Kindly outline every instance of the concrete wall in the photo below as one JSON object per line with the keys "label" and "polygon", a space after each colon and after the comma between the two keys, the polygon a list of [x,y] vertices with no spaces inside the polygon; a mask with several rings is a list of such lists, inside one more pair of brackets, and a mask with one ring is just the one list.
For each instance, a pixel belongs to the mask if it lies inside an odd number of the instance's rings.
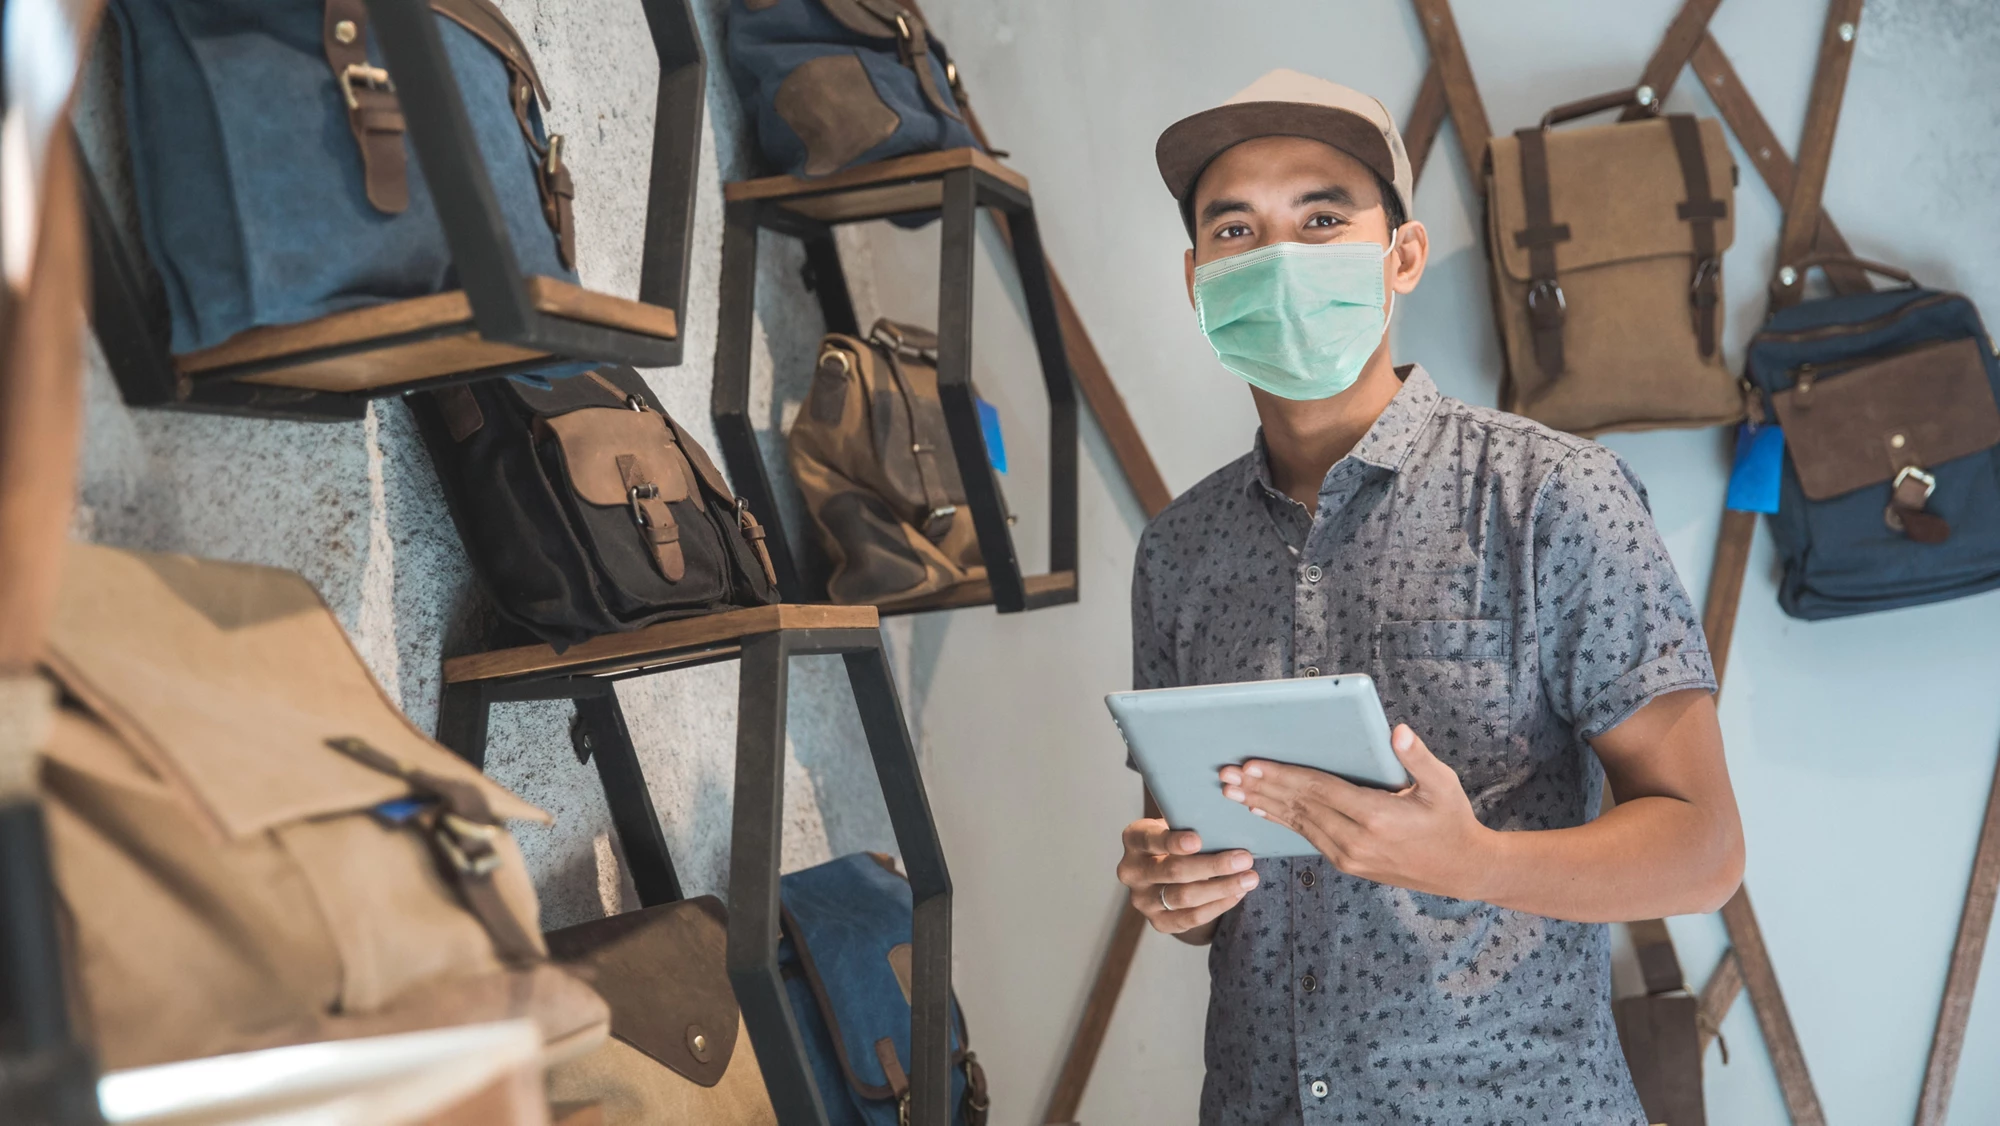
{"label": "concrete wall", "polygon": [[[1777,613],[1768,543],[1760,542],[1743,608],[1723,718],[1750,842],[1750,883],[1831,1122],[1860,1126],[1910,1115],[2000,730],[1999,596],[1810,627]],[[929,0],[995,140],[1032,179],[1046,242],[1171,485],[1183,489],[1246,447],[1255,422],[1244,390],[1214,364],[1187,311],[1179,262],[1185,239],[1150,160],[1158,131],[1281,65],[1371,89],[1404,113],[1426,60],[1421,37],[1402,0],[1220,4],[1188,0]],[[995,1126],[1037,1122],[1118,900],[1109,873],[1139,795],[1098,697],[1129,684],[1126,584],[1140,517],[1097,430],[1085,421],[1082,485],[1084,596],[1078,605],[1005,618],[978,609],[894,621],[887,628],[958,891],[956,983],[997,1090]],[[360,425],[312,426],[127,411],[100,366],[92,371],[79,533],[98,540],[294,566],[320,586],[387,687],[421,725],[434,717],[440,652],[474,633],[485,611],[404,408],[383,402]],[[1990,203],[2000,176],[2000,109],[1985,95],[2000,32],[1972,0],[1874,0],[1867,9],[1827,202],[1856,246],[2000,309],[2000,243]],[[505,0],[559,102],[551,124],[572,137],[583,276],[594,287],[633,292],[654,87],[642,15],[630,0]],[[1496,129],[1527,124],[1552,104],[1631,82],[1675,2],[1459,4],[1462,28]],[[736,671],[725,664],[629,683],[622,694],[683,879],[695,894],[725,887]],[[560,817],[555,828],[522,832],[552,926],[630,904],[594,773],[568,754],[566,706],[510,705],[495,716],[493,773]],[[1193,1122],[1206,983],[1202,951],[1147,937],[1083,1110],[1093,1124]],[[1434,240],[1433,268],[1392,329],[1398,357],[1423,361],[1450,394],[1492,403],[1499,369],[1466,177],[1446,132],[1416,202]],[[787,865],[892,843],[839,666],[823,659],[795,670]],[[976,378],[1002,412],[1014,465],[1006,483],[1028,566],[1045,558],[1042,402],[1016,288],[988,233],[980,266]],[[720,64],[721,0],[699,0],[712,73],[685,366],[650,376],[672,411],[704,438],[717,309],[721,182],[753,168],[747,125]],[[1691,589],[1704,589],[1725,467],[1719,434],[1669,433],[1612,439],[1647,480],[1661,527]],[[1724,6],[1714,29],[1782,137],[1797,136],[1822,6],[1804,0]],[[762,252],[755,406],[773,453],[800,396],[821,324],[798,280],[798,249],[773,237]],[[934,323],[935,232],[864,228],[842,240],[859,313]],[[1731,361],[1760,316],[1779,213],[1742,159],[1738,239],[1727,259]],[[1709,1057],[1710,1117],[1724,1123],[1783,1122],[1777,1090],[1746,1005],[1725,1026],[1732,1063]],[[1953,1122],[2000,1119],[2000,1077],[1978,1064],[2000,1052],[2000,985],[1974,1013]],[[1717,920],[1673,921],[1691,979],[1704,977],[1724,946]],[[1712,110],[1683,82],[1673,108]]]}

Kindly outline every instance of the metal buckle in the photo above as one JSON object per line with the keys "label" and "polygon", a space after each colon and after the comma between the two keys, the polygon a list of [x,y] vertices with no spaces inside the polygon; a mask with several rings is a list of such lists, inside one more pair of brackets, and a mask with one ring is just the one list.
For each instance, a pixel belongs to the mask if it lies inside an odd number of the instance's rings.
{"label": "metal buckle", "polygon": [[553,176],[561,169],[561,150],[564,143],[564,136],[560,134],[551,134],[548,139],[544,163],[544,167],[547,174]]}
{"label": "metal buckle", "polygon": [[932,510],[926,517],[922,530],[925,537],[936,541],[949,531],[950,524],[959,509],[954,505],[944,505]]}
{"label": "metal buckle", "polygon": [[1936,489],[1936,478],[1931,474],[1916,466],[1908,466],[1899,471],[1892,485],[1892,494],[1901,488],[1906,480],[1914,478],[1925,486],[1924,501],[1928,501]]}
{"label": "metal buckle", "polygon": [[390,93],[395,89],[386,69],[360,64],[350,64],[341,72],[338,82],[349,111],[357,111],[361,108],[354,90],[357,79],[368,88]]}
{"label": "metal buckle", "polygon": [[[1543,278],[1535,282],[1530,288],[1527,295],[1527,305],[1531,318],[1537,327],[1546,328],[1560,327],[1566,313],[1566,298],[1560,284],[1552,278]],[[1547,304],[1553,299],[1553,308]]]}
{"label": "metal buckle", "polygon": [[631,486],[628,490],[628,502],[635,523],[642,528],[648,528],[652,526],[640,502],[655,499],[659,496],[658,485],[649,482]]}
{"label": "metal buckle", "polygon": [[1697,305],[1702,305],[1704,295],[1707,299],[1707,304],[1714,305],[1716,296],[1711,288],[1704,294],[1704,287],[1709,286],[1720,273],[1720,260],[1713,256],[1702,259],[1697,264],[1689,288],[1691,302]]}
{"label": "metal buckle", "polygon": [[460,872],[481,878],[498,868],[501,857],[494,844],[502,830],[497,826],[481,824],[447,811],[441,814],[437,826],[436,839],[449,860]]}

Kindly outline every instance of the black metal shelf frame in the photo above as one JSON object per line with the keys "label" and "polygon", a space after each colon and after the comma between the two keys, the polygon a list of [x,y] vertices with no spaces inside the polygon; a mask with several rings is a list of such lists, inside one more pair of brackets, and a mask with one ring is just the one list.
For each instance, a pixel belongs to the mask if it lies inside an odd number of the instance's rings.
{"label": "black metal shelf frame", "polygon": [[793,628],[748,635],[630,669],[630,659],[606,660],[604,673],[584,665],[493,680],[446,683],[441,701],[438,740],[483,770],[490,706],[502,702],[574,699],[578,717],[571,733],[577,755],[594,760],[641,906],[656,906],[685,898],[615,691],[616,681],[733,659],[741,663],[728,911],[728,965],[732,985],[781,1126],[826,1126],[828,1121],[778,965],[788,671],[792,656],[842,655],[913,896],[911,1105],[908,1121],[919,1126],[947,1126],[951,1121],[950,994],[952,886],[915,753],[878,628]]}
{"label": "black metal shelf frame", "polygon": [[[937,373],[942,405],[996,607],[1003,614],[1076,601],[1076,585],[1030,594],[1024,581],[995,472],[988,461],[971,383],[976,213],[983,206],[1005,215],[1050,409],[1049,447],[1050,573],[1076,572],[1078,564],[1078,430],[1076,397],[1030,194],[976,166],[914,176],[903,182],[942,180]],[[726,203],[720,290],[721,310],[712,399],[714,421],[731,478],[754,511],[767,514],[766,531],[782,594],[789,601],[823,601],[826,576],[814,575],[780,519],[772,477],[760,454],[749,410],[757,247],[761,229],[799,238],[806,246],[808,275],[829,332],[861,334],[833,235],[833,226],[890,217],[895,213],[869,213],[825,222],[785,208],[784,202],[851,193],[851,186],[819,192],[801,191],[778,200],[746,199]]]}
{"label": "black metal shelf frame", "polygon": [[[478,332],[485,340],[548,353],[536,359],[354,392],[331,392],[235,382],[279,363],[245,364],[191,376],[177,372],[168,348],[165,310],[147,298],[145,266],[123,235],[87,165],[84,174],[92,272],[92,323],[127,404],[309,420],[339,421],[362,418],[367,400],[450,384],[500,377],[572,360],[654,368],[678,366],[682,358],[705,96],[706,61],[689,0],[641,0],[660,67],[638,301],[673,310],[681,327],[670,340],[556,315],[534,306],[430,5],[424,0],[365,0],[374,35],[395,83],[411,147],[431,192]],[[286,356],[286,366],[463,332],[462,327],[449,326]]]}

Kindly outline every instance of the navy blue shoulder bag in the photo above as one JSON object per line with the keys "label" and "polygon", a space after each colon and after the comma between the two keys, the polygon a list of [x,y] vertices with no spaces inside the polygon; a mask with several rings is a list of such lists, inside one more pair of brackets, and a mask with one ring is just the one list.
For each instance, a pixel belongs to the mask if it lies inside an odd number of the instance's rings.
{"label": "navy blue shoulder bag", "polygon": [[1906,283],[1902,288],[1806,301],[1776,313],[1750,342],[1745,364],[1763,414],[1781,425],[1787,452],[1772,531],[1784,565],[1779,603],[1794,618],[1822,619],[1941,601],[2000,587],[2000,363],[1975,307],[1963,295],[1921,287],[1903,271],[1842,256],[1803,257],[1797,270],[1843,261]]}
{"label": "navy blue shoulder bag", "polygon": [[[364,0],[113,0],[110,6],[121,31],[129,142],[142,236],[165,289],[176,355],[213,347],[252,327],[298,323],[336,312],[458,289],[449,248],[419,167],[408,151],[393,81],[372,42]],[[523,42],[490,0],[431,0],[443,39],[518,257],[525,271],[575,283],[570,175],[562,163],[560,138],[546,135],[539,113],[547,97]]]}
{"label": "navy blue shoulder bag", "polygon": [[[887,858],[860,852],[781,878],[783,939],[779,955],[780,966],[830,1126],[899,1126],[904,1120],[911,1056],[909,999],[913,911],[910,885]],[[953,1122],[966,1126],[985,1126],[988,1102],[984,1073],[967,1047],[963,1014],[952,998]]]}
{"label": "navy blue shoulder bag", "polygon": [[756,133],[765,156],[777,172],[818,177],[856,165],[909,154],[978,145],[959,110],[964,96],[945,50],[916,10],[894,0],[731,0],[725,51],[744,102],[756,113]]}

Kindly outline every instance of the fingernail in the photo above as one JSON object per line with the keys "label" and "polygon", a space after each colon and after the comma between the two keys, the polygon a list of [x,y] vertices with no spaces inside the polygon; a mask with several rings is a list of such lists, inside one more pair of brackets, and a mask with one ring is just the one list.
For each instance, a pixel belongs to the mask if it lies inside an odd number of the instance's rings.
{"label": "fingernail", "polygon": [[1261,818],[1265,818],[1269,816],[1262,809],[1253,807],[1250,810],[1251,813]]}
{"label": "fingernail", "polygon": [[1414,736],[1413,731],[1406,725],[1398,725],[1393,735],[1392,742],[1395,750],[1400,752],[1409,750]]}
{"label": "fingernail", "polygon": [[1242,780],[1241,772],[1236,767],[1225,767],[1220,772],[1220,777],[1223,782],[1229,784],[1239,784]]}
{"label": "fingernail", "polygon": [[1260,778],[1264,777],[1264,773],[1261,768],[1255,765],[1249,765],[1244,768],[1247,775],[1253,778]]}
{"label": "fingernail", "polygon": [[1256,887],[1259,881],[1258,875],[1253,872],[1244,875],[1239,878],[1239,885],[1246,890],[1252,889]]}
{"label": "fingernail", "polygon": [[1234,786],[1224,786],[1223,791],[1224,795],[1231,800],[1241,803],[1245,800],[1245,795],[1242,790]]}
{"label": "fingernail", "polygon": [[1237,871],[1242,871],[1251,867],[1253,860],[1249,855],[1240,853],[1231,858],[1230,864],[1231,869]]}
{"label": "fingernail", "polygon": [[1199,850],[1199,837],[1191,832],[1180,836],[1177,841],[1177,847],[1186,852],[1194,852]]}

